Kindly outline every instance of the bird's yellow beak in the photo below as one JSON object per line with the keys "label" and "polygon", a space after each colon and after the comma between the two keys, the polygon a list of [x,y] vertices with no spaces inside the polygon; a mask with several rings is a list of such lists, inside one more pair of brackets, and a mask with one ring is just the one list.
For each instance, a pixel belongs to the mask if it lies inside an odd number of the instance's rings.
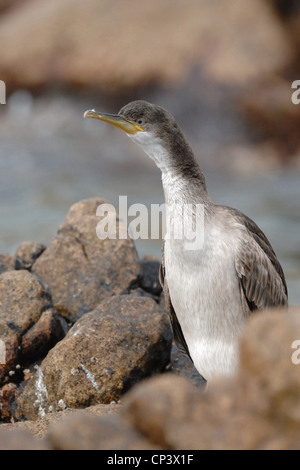
{"label": "bird's yellow beak", "polygon": [[128,134],[134,134],[138,132],[144,132],[144,129],[134,121],[130,121],[126,119],[121,115],[115,114],[99,113],[94,110],[87,110],[84,114],[84,118],[88,117],[100,120],[109,123],[122,130]]}

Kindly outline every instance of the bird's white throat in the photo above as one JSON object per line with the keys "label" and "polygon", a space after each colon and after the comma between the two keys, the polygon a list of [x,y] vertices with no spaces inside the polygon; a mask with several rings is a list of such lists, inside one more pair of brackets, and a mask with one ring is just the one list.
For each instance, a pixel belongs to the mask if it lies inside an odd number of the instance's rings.
{"label": "bird's white throat", "polygon": [[171,158],[167,150],[164,146],[162,139],[154,135],[153,133],[145,131],[146,132],[138,132],[134,134],[127,134],[136,144],[140,146],[145,153],[154,161],[159,169],[163,172],[167,170],[171,162]]}

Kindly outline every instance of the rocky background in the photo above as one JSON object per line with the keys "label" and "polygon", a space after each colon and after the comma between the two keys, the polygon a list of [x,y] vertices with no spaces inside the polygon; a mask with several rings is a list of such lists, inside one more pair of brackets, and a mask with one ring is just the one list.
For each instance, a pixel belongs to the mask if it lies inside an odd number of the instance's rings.
{"label": "rocky background", "polygon": [[[0,0],[0,42],[3,46],[1,51],[0,76],[7,84],[9,94],[18,89],[30,90],[34,93],[43,93],[48,90],[66,90],[73,92],[94,91],[106,98],[108,104],[114,102],[122,103],[139,94],[146,95],[150,90],[167,87],[176,92],[179,109],[184,105],[184,99],[180,100],[181,87],[193,87],[193,80],[198,81],[200,88],[196,90],[196,95],[203,93],[208,96],[204,105],[223,106],[222,95],[230,93],[231,103],[225,104],[238,114],[262,144],[261,151],[264,158],[274,164],[271,154],[284,163],[299,157],[299,127],[300,121],[298,108],[291,103],[291,83],[299,77],[300,37],[300,9],[298,0],[252,0],[248,2],[196,0],[174,2],[157,0],[147,3],[136,0],[120,2],[113,4],[107,0],[51,0]],[[200,99],[194,94],[190,107]]]}

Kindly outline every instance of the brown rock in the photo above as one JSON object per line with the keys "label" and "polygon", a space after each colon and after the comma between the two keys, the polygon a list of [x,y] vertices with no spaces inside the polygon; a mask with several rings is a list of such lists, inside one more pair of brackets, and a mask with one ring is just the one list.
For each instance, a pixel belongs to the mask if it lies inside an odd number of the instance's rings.
{"label": "brown rock", "polygon": [[46,439],[50,427],[55,430],[57,424],[69,417],[75,415],[89,414],[93,416],[103,416],[115,414],[119,411],[120,405],[118,404],[99,404],[83,409],[66,409],[62,411],[49,413],[46,414],[43,419],[32,421],[28,420],[11,423],[6,423],[0,424],[0,430],[8,431],[19,430],[25,430],[31,433],[33,437],[37,437],[40,439]]}
{"label": "brown rock", "polygon": [[24,3],[30,0],[0,0],[0,11],[2,14],[2,10],[3,11],[14,6],[22,1]]}
{"label": "brown rock", "polygon": [[0,385],[6,381],[9,381],[9,372],[14,371],[15,365],[19,363],[21,355],[20,340],[20,335],[17,333],[9,329],[6,322],[0,319],[0,328],[1,350],[2,354],[0,354],[4,356],[0,362]]}
{"label": "brown rock", "polygon": [[50,450],[49,446],[45,442],[35,438],[31,434],[31,433],[25,430],[15,430],[9,431],[6,429],[4,430],[0,429],[0,450]]}
{"label": "brown rock", "polygon": [[[165,0],[154,0],[150,2],[131,1],[131,8],[124,2],[118,3],[72,0],[32,0],[3,14],[0,20],[0,44],[7,44],[1,55],[0,76],[13,87],[31,88],[51,83],[104,88],[111,90],[121,89],[154,83],[164,84],[184,79],[193,68],[198,66],[209,79],[231,84],[248,83],[285,65],[291,56],[289,43],[282,25],[270,5],[259,0],[252,0],[249,9],[243,3],[232,0],[225,0],[221,2],[201,1],[201,15],[198,0],[170,3]],[[143,53],[139,40],[143,37]]]}
{"label": "brown rock", "polygon": [[16,269],[30,269],[35,261],[42,253],[46,249],[46,245],[34,242],[26,241],[19,244],[15,254],[15,261]]}
{"label": "brown rock", "polygon": [[106,202],[99,198],[95,198],[78,202],[71,207],[66,217],[65,224],[61,226],[56,238],[33,265],[32,271],[41,277],[50,286],[53,302],[58,313],[74,323],[81,315],[93,309],[106,297],[126,292],[137,280],[139,273],[138,257],[133,242],[129,239],[109,239],[101,240],[97,237],[96,230],[99,219],[96,215],[97,206]]}
{"label": "brown rock", "polygon": [[49,429],[49,441],[52,448],[56,450],[144,450],[157,449],[158,447],[152,445],[127,422],[119,416],[109,416],[97,417],[86,413],[76,414],[62,421],[57,425]]}
{"label": "brown rock", "polygon": [[[300,390],[300,308],[290,308],[289,310],[265,312],[249,319],[249,325],[241,343],[241,380],[245,380],[244,375],[248,380],[255,381],[256,387],[250,390],[249,397],[256,405],[258,410],[265,415],[287,427],[298,427],[300,437],[300,404],[299,400]],[[258,394],[263,398],[258,401]]]}
{"label": "brown rock", "polygon": [[13,256],[9,255],[10,254],[6,254],[4,255],[0,255],[0,274],[7,271],[14,270],[15,268],[15,262]]}
{"label": "brown rock", "polygon": [[0,275],[0,334],[2,342],[4,342],[5,356],[5,363],[0,365],[0,384],[4,381],[9,373],[15,374],[14,367],[22,361],[21,344],[21,337],[34,323],[38,321],[44,309],[52,305],[51,304],[49,293],[38,279],[27,271],[23,270],[19,271],[8,271]]}
{"label": "brown rock", "polygon": [[199,390],[183,378],[172,374],[165,374],[144,381],[127,393],[123,401],[123,416],[129,420],[131,424],[149,439],[149,441],[166,449],[178,448],[169,435],[169,430],[183,423],[191,423],[197,408],[202,406],[201,395]]}
{"label": "brown rock", "polygon": [[123,416],[152,442],[166,449],[274,449],[299,449],[300,427],[299,399],[300,391],[299,366],[300,352],[300,309],[291,309],[287,312],[262,312],[251,316],[241,342],[241,368],[237,376],[225,379],[221,378],[209,384],[207,390],[202,394],[184,379],[168,374],[143,381],[132,389],[123,399]]}
{"label": "brown rock", "polygon": [[8,328],[22,334],[32,326],[40,317],[43,311],[51,305],[51,301],[49,293],[37,277],[24,270],[18,271],[8,271],[0,275],[0,320],[6,321]]}
{"label": "brown rock", "polygon": [[284,157],[295,154],[298,150],[300,145],[300,138],[299,134],[300,120],[299,106],[295,105],[291,100],[292,94],[295,90],[291,88],[292,81],[283,79],[268,81],[252,87],[248,89],[241,99],[241,105],[245,118],[259,138],[264,142],[273,143],[274,152],[280,156]]}
{"label": "brown rock", "polygon": [[38,278],[26,270],[15,270],[5,272],[0,275],[0,329],[1,347],[4,351],[5,355],[4,361],[0,364],[0,384],[9,381],[18,382],[23,379],[23,366],[43,357],[54,344],[65,335],[61,322],[53,308],[48,290]]}
{"label": "brown rock", "polygon": [[66,407],[79,408],[102,402],[107,403],[118,400],[122,394],[143,377],[156,373],[164,369],[170,359],[171,334],[167,317],[152,299],[127,296],[114,296],[103,301],[96,309],[82,317],[69,332],[66,337],[50,351],[33,378],[26,385],[23,392],[18,399],[16,417],[20,418],[35,419],[42,417],[49,411],[57,411]]}
{"label": "brown rock", "polygon": [[26,362],[30,363],[36,360],[43,358],[46,354],[56,343],[62,339],[65,335],[61,322],[56,312],[49,309],[44,312],[34,326],[27,331],[22,337],[21,345],[23,358],[26,358]]}
{"label": "brown rock", "polygon": [[5,385],[0,389],[0,405],[1,403],[0,412],[0,419],[3,421],[9,421],[11,416],[11,411],[10,413],[11,406],[15,399],[16,387],[17,386],[13,383],[9,383]]}

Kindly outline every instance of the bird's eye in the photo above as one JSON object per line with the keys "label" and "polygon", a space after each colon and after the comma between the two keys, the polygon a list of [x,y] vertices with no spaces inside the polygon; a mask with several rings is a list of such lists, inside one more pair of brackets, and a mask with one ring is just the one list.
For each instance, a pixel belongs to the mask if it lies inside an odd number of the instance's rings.
{"label": "bird's eye", "polygon": [[145,119],[141,118],[138,118],[136,122],[137,122],[138,125],[142,125],[145,124]]}

